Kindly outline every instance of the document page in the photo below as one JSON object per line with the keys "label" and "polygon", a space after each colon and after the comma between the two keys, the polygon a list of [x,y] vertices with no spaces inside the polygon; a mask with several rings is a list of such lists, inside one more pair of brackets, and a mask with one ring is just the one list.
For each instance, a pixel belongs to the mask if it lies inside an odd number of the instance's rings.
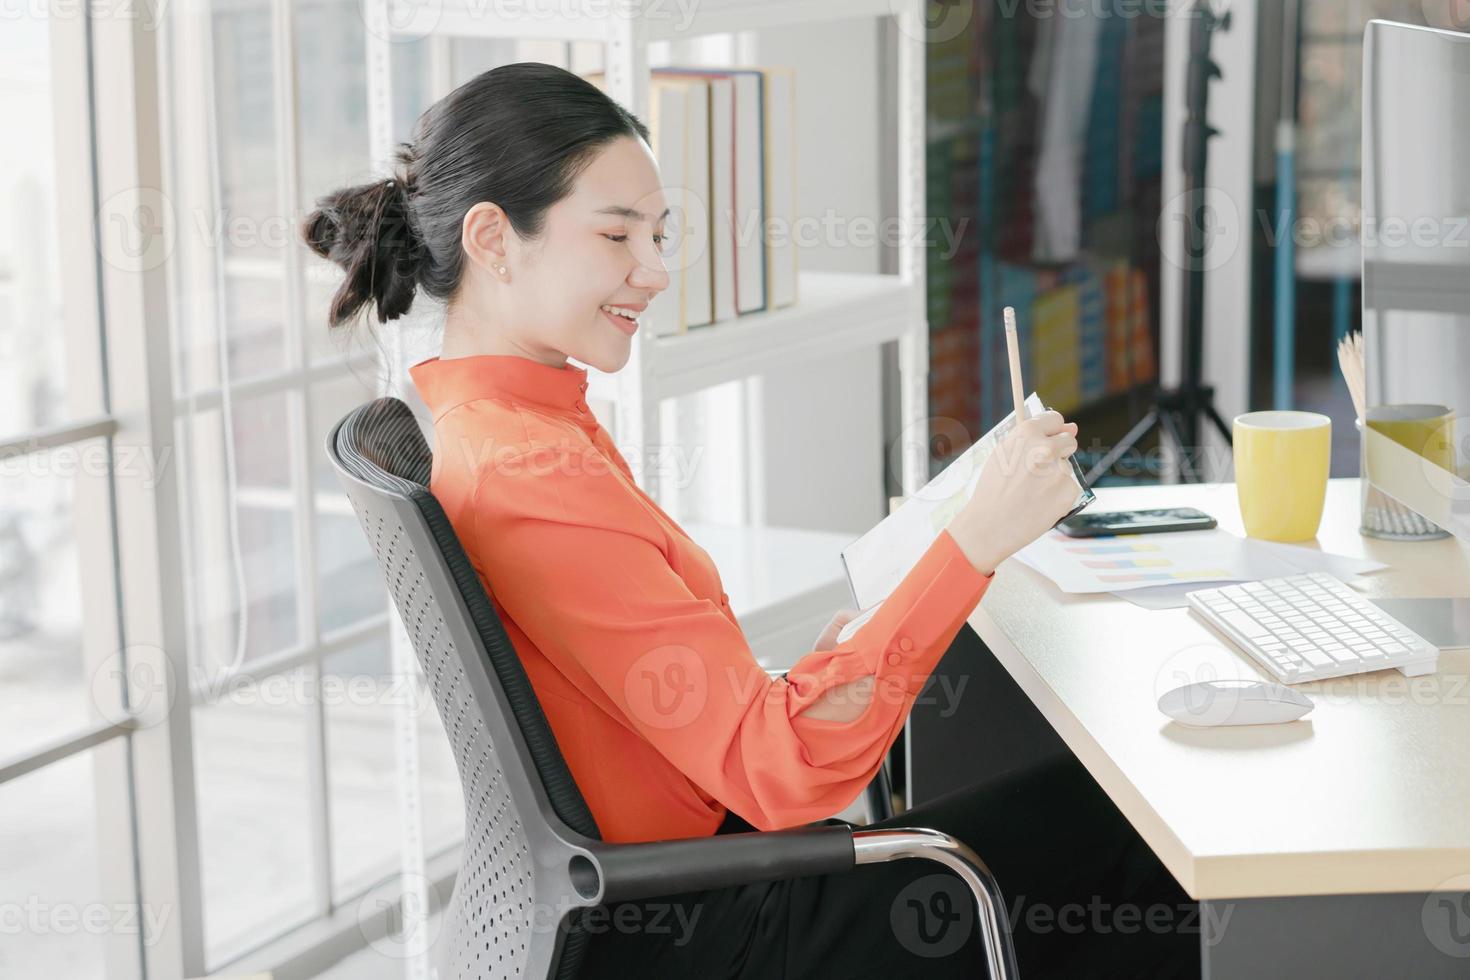
{"label": "document page", "polygon": [[[971,497],[983,467],[996,445],[1015,425],[1014,411],[968,448],[920,490],[905,500],[896,510],[842,551],[842,559],[856,607],[865,613],[848,624],[838,638],[841,643],[869,618],[876,607],[899,583]],[[1034,391],[1025,400],[1028,416],[1032,417],[1046,410]],[[1083,489],[1079,481],[1079,505],[1092,498],[1091,491]]]}

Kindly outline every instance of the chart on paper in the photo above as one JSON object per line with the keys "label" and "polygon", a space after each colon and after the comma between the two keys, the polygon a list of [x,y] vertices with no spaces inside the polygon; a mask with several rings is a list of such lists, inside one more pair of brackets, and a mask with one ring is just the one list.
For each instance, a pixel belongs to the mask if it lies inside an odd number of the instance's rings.
{"label": "chart on paper", "polygon": [[1065,593],[1117,592],[1177,583],[1243,581],[1294,574],[1298,570],[1289,562],[1251,547],[1249,542],[1235,535],[1216,529],[1077,539],[1053,530],[1015,554],[1018,559],[1052,580]]}
{"label": "chart on paper", "polygon": [[1093,570],[1099,582],[1111,584],[1146,582],[1152,584],[1182,581],[1228,579],[1232,573],[1223,567],[1181,567],[1177,555],[1156,541],[1127,536],[1100,539],[1082,542],[1070,539],[1060,547],[1085,569]]}

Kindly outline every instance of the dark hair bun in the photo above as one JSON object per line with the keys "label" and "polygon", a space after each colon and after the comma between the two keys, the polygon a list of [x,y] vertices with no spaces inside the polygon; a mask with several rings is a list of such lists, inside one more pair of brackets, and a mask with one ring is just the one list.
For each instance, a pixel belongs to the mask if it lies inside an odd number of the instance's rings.
{"label": "dark hair bun", "polygon": [[[302,236],[314,252],[340,266],[347,275],[333,299],[327,318],[333,328],[354,319],[365,304],[372,301],[380,324],[409,312],[427,252],[411,217],[412,178],[407,181],[396,176],[339,190],[318,200],[317,207],[303,222]],[[400,159],[411,161],[411,154],[400,151]]]}

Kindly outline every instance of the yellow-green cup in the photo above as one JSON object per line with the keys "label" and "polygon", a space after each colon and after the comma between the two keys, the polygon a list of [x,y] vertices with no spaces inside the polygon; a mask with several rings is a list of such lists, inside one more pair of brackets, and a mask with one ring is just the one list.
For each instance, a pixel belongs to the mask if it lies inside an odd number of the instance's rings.
{"label": "yellow-green cup", "polygon": [[1239,506],[1247,535],[1266,540],[1288,542],[1305,541],[1316,536],[1322,516],[1331,458],[1331,419],[1322,414],[1298,411],[1266,411],[1241,414],[1233,420],[1233,449]]}

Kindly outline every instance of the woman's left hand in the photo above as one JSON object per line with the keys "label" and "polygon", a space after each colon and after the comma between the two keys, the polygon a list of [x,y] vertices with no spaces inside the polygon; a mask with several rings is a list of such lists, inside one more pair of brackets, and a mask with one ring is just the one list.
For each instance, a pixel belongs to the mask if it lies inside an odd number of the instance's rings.
{"label": "woman's left hand", "polygon": [[837,643],[837,635],[845,625],[861,613],[857,610],[845,609],[837,612],[822,631],[814,647],[814,651],[821,652],[833,649]]}

